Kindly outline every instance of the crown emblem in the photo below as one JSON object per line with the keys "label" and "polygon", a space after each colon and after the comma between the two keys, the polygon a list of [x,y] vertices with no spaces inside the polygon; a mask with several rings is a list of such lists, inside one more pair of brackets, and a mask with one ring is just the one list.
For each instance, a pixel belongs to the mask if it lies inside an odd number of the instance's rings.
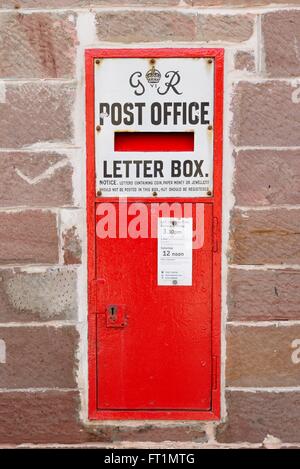
{"label": "crown emblem", "polygon": [[145,75],[148,82],[151,86],[155,85],[156,84],[160,81],[161,77],[161,73],[156,69],[153,67],[147,71],[146,75]]}

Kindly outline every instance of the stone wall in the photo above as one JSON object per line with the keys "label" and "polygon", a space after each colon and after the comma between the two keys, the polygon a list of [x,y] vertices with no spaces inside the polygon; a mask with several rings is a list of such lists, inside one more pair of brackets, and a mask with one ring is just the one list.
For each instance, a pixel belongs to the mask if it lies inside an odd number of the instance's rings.
{"label": "stone wall", "polygon": [[[70,444],[120,447],[281,447],[300,446],[300,100],[300,1],[257,0],[0,0],[0,364],[0,446]],[[89,423],[87,417],[87,342],[85,185],[84,50],[89,47],[225,47],[223,248],[222,327],[222,422],[145,422]]]}

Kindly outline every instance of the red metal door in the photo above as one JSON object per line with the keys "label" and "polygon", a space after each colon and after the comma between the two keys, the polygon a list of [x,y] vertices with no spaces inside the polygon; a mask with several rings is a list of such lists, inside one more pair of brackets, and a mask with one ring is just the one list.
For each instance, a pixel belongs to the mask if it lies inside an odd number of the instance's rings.
{"label": "red metal door", "polygon": [[[213,254],[212,211],[212,204],[206,203],[204,209],[204,242],[201,248],[193,249],[192,286],[159,286],[157,280],[157,238],[117,238],[96,239],[97,312],[97,410],[211,410],[212,378],[211,320],[212,310],[212,258]],[[110,327],[107,309],[110,304],[118,308],[117,327]],[[196,204],[192,204],[193,227],[202,226],[203,220],[196,220]],[[150,227],[151,203],[146,204]],[[116,219],[118,220],[119,204],[115,203]]]}

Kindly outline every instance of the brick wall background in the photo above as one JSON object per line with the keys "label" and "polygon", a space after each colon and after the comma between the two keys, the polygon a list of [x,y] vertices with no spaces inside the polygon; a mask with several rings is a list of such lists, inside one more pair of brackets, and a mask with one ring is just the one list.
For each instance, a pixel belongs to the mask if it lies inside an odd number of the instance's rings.
{"label": "brick wall background", "polygon": [[[81,444],[120,447],[300,447],[300,118],[300,1],[258,0],[0,0],[0,390],[0,446],[21,445]],[[122,46],[216,46],[225,48],[224,206],[223,303],[223,368],[222,419],[221,423],[183,422],[87,423],[86,252],[85,217],[84,48]]]}

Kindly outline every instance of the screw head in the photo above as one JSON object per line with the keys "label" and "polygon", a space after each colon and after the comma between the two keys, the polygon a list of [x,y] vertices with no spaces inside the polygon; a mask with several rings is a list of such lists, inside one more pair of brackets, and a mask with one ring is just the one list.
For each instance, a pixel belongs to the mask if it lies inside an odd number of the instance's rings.
{"label": "screw head", "polygon": [[97,125],[96,128],[96,130],[98,133],[101,129],[100,125]]}
{"label": "screw head", "polygon": [[212,125],[208,125],[208,130],[212,130],[213,128],[213,126]]}
{"label": "screw head", "polygon": [[156,191],[155,191],[151,194],[155,197],[158,195]]}
{"label": "screw head", "polygon": [[95,62],[97,65],[100,64],[100,59],[96,59]]}
{"label": "screw head", "polygon": [[155,64],[155,59],[153,58],[151,59],[150,60],[150,64],[153,65]]}
{"label": "screw head", "polygon": [[97,191],[97,196],[101,196],[102,195],[102,191],[100,190]]}
{"label": "screw head", "polygon": [[207,61],[210,65],[213,61],[210,57]]}
{"label": "screw head", "polygon": [[207,191],[207,195],[210,196],[212,195],[212,192],[211,191]]}

